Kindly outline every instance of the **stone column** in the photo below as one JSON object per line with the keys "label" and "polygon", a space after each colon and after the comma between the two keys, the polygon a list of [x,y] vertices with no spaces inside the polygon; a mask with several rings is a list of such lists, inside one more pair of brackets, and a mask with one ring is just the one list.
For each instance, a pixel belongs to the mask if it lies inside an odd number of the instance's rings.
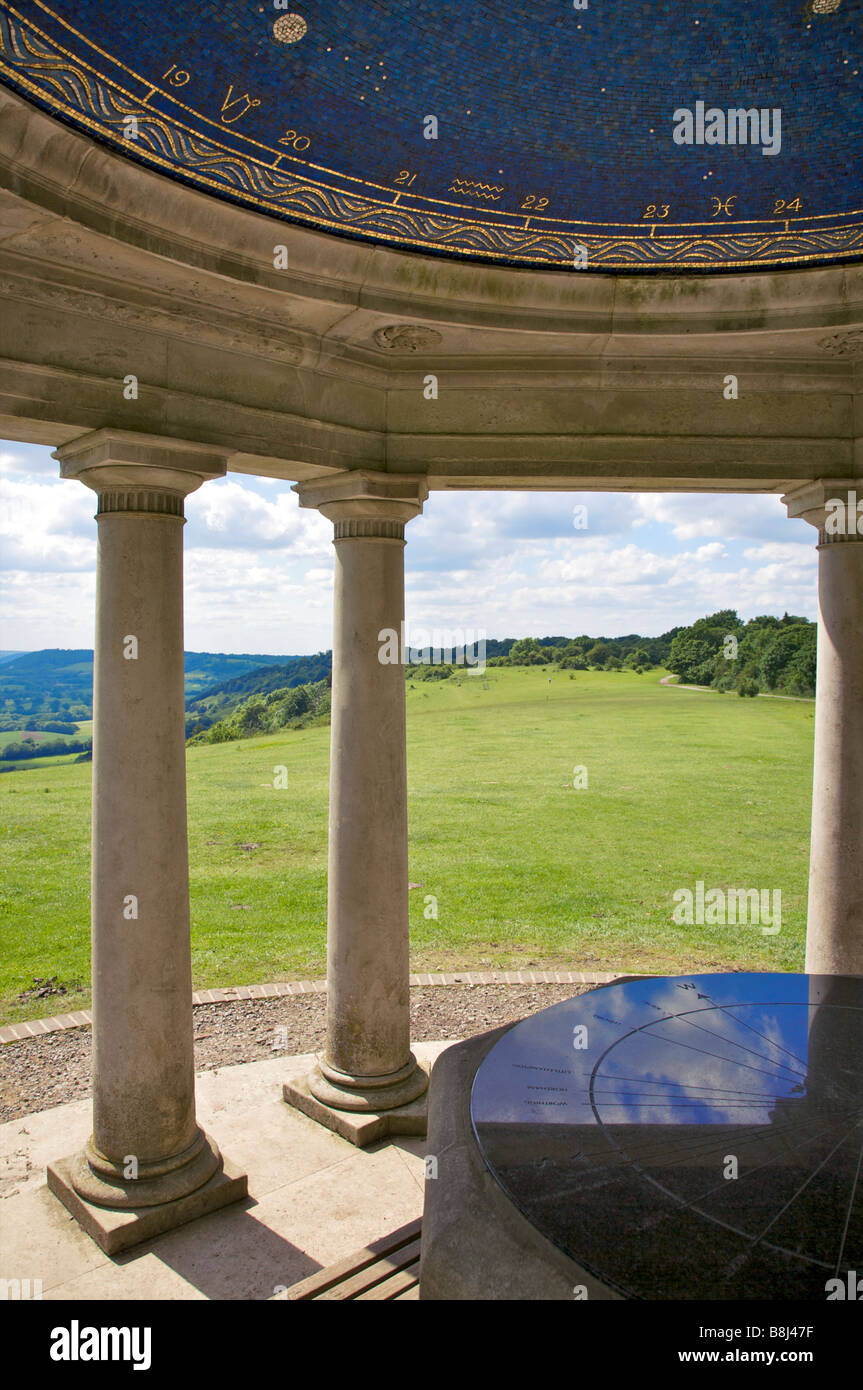
{"label": "stone column", "polygon": [[806,968],[812,974],[863,974],[863,505],[858,530],[858,501],[863,504],[863,480],[827,480],[801,485],[784,498],[790,517],[802,517],[818,529],[819,572],[818,577],[819,607],[814,768]]}
{"label": "stone column", "polygon": [[[296,486],[303,506],[316,507],[334,523],[335,571],[328,886],[328,1005],[326,1050],[306,1084],[318,1107],[289,1083],[284,1098],[358,1142],[369,1142],[356,1127],[335,1123],[332,1112],[381,1113],[407,1106],[425,1091],[428,1077],[411,1053],[409,1035],[409,958],[405,685],[403,650],[405,523],[420,513],[428,490],[423,479],[356,472]],[[392,1116],[385,1128],[397,1129],[397,1117]]]}
{"label": "stone column", "polygon": [[195,1102],[186,810],[182,545],[183,498],[206,480],[225,473],[224,456],[202,446],[102,429],[57,450],[63,476],[76,478],[98,493],[98,554],[94,686],[92,857],[93,1131],[82,1153],[49,1166],[48,1185],[110,1254],[246,1195],[246,1179],[223,1161],[217,1147],[196,1123]]}

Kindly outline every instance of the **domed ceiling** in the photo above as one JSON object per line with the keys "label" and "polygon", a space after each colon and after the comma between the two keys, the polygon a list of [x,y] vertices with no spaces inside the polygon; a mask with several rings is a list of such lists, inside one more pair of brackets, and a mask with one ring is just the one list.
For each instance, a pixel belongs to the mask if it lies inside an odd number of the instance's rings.
{"label": "domed ceiling", "polygon": [[471,0],[186,0],[138,5],[121,0],[17,0],[0,4],[0,77],[7,85],[93,137],[167,176],[290,222],[405,249],[511,265],[607,271],[674,272],[812,265],[863,256],[863,0],[533,0],[518,4]]}

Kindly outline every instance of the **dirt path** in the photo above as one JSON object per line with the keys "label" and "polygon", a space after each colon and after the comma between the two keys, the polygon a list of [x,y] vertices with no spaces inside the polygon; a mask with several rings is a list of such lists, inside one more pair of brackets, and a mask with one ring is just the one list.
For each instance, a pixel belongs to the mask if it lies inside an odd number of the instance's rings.
{"label": "dirt path", "polygon": [[[672,674],[659,679],[659,683],[664,686],[685,690],[704,692],[716,694],[729,692],[720,692],[713,688],[700,685],[682,684],[678,683]],[[814,697],[795,697],[759,692],[757,698],[765,698],[795,702],[814,703]]]}

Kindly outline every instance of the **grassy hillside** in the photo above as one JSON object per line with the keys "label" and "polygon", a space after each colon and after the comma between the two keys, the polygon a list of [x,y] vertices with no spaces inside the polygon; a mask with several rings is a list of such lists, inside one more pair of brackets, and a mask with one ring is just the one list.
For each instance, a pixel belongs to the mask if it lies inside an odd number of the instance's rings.
{"label": "grassy hillside", "polygon": [[[8,748],[25,740],[39,744],[47,738],[75,743],[91,731],[93,687],[93,650],[48,649],[29,653],[13,653],[9,662],[0,662],[0,772],[7,772],[19,759],[3,755]],[[235,709],[252,689],[271,690],[280,685],[297,685],[308,679],[318,679],[329,671],[329,654],[279,658],[263,655],[185,652],[184,673],[188,733],[207,726]],[[52,757],[32,759],[38,767],[69,760],[56,748]],[[77,727],[76,733],[50,728],[58,722]]]}
{"label": "grassy hillside", "polygon": [[[14,653],[0,663],[0,731],[30,726],[45,719],[89,719],[92,715],[93,655],[91,649],[47,649],[28,653]],[[281,662],[306,659],[263,655],[185,652],[185,691],[188,700],[251,670]]]}
{"label": "grassy hillside", "polygon": [[255,668],[208,688],[195,698],[190,698],[187,686],[186,717],[187,734],[205,728],[230,715],[253,694],[265,694],[280,689],[287,689],[310,683],[316,683],[330,676],[331,668],[331,652],[322,652],[315,655],[292,657],[284,663]]}
{"label": "grassy hillside", "polygon": [[[679,972],[692,968],[802,969],[811,785],[813,704],[681,692],[658,685],[661,672],[557,673],[531,666],[436,682],[408,682],[410,857],[413,968],[589,968]],[[188,750],[194,982],[199,987],[321,975],[325,967],[327,788],[329,729],[312,728]],[[27,768],[0,778],[5,863],[3,961],[0,967],[0,1016],[6,1019],[82,1006],[86,992],[19,1006],[14,999],[35,977],[86,980],[89,968],[88,885],[89,765]],[[682,926],[672,922],[673,893],[700,880],[709,887],[781,888],[783,920],[779,935],[765,936],[752,926]],[[587,766],[588,789],[573,788],[574,766]],[[274,768],[288,767],[288,788],[274,789]]]}

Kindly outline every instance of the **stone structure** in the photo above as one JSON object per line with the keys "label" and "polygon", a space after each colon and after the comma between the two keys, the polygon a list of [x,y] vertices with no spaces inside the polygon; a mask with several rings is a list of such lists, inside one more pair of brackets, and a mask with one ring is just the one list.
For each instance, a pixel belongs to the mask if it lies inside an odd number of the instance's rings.
{"label": "stone structure", "polygon": [[109,1254],[246,1195],[246,1179],[223,1161],[216,1145],[195,1123],[186,807],[182,528],[184,495],[226,470],[222,456],[205,446],[178,446],[162,441],[103,429],[59,451],[63,476],[77,478],[98,493],[97,611],[94,662],[94,726],[92,858],[93,1134],[82,1155],[49,1166],[48,1183]]}
{"label": "stone structure", "polygon": [[438,1164],[424,1201],[421,1297],[427,1300],[607,1300],[616,1298],[749,1304],[763,1300],[813,1302],[824,1298],[834,1277],[853,1289],[861,1261],[860,1123],[863,1083],[858,1061],[863,1041],[863,977],[738,972],[619,981],[542,1010],[517,1023],[449,1047],[436,1063],[431,1081],[428,1149]]}
{"label": "stone structure", "polygon": [[328,1003],[326,1052],[306,1086],[285,1085],[285,1098],[350,1138],[363,1139],[381,1112],[394,1112],[388,1129],[410,1133],[422,1128],[422,1109],[411,1105],[426,1090],[428,1078],[410,1052],[407,799],[404,671],[400,654],[394,663],[387,637],[394,632],[400,644],[404,620],[404,524],[420,513],[428,489],[423,478],[354,472],[298,487],[301,506],[316,507],[334,523],[335,565],[328,888]]}
{"label": "stone structure", "polygon": [[[863,265],[687,278],[510,269],[408,253],[286,225],[171,181],[96,144],[4,89],[0,93],[0,437],[54,446],[64,472],[99,492],[100,582],[94,739],[96,836],[94,909],[96,1042],[94,1139],[83,1163],[54,1165],[52,1184],[86,1224],[121,1221],[126,1242],[242,1192],[242,1183],[195,1125],[192,1087],[182,734],[180,541],[183,495],[226,470],[289,480],[335,524],[336,571],[327,1051],[304,1093],[290,1098],[360,1140],[374,1117],[417,1128],[425,1079],[412,1058],[407,1030],[407,907],[403,679],[380,659],[379,631],[398,627],[403,609],[403,528],[433,489],[686,490],[783,494],[792,514],[820,524],[827,499],[863,487],[862,366],[855,348],[863,327]],[[823,536],[809,970],[863,973],[863,789],[861,644],[863,545]],[[138,638],[137,663],[117,648],[129,635]],[[130,1154],[139,1161],[138,1187],[122,1173]],[[123,917],[127,897],[137,897],[138,920]],[[135,756],[145,726],[151,761]],[[285,240],[291,253],[283,269],[273,251]],[[734,400],[722,390],[729,373],[740,385]]]}
{"label": "stone structure", "polygon": [[817,975],[863,974],[863,505],[863,488],[849,487],[846,479],[824,480],[794,490],[784,499],[791,517],[802,517],[818,529],[818,621],[815,747],[806,970]]}

